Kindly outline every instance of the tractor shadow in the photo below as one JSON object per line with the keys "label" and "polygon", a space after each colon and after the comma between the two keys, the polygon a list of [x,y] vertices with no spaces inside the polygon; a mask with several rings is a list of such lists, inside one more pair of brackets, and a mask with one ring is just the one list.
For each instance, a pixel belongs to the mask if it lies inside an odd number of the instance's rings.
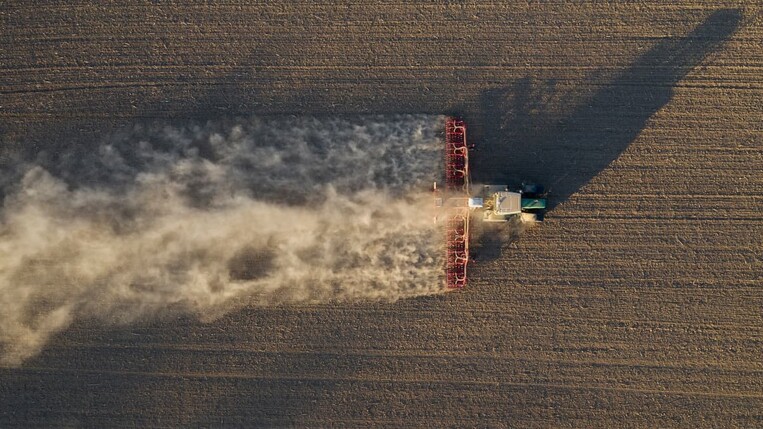
{"label": "tractor shadow", "polygon": [[[739,9],[723,9],[713,13],[685,37],[673,38],[659,42],[611,80],[591,77],[586,86],[600,87],[566,114],[553,113],[554,107],[563,106],[571,100],[560,94],[553,80],[541,81],[526,77],[508,86],[486,90],[480,95],[478,116],[467,119],[480,125],[477,137],[480,144],[472,157],[474,168],[474,183],[496,183],[516,186],[524,181],[542,184],[550,191],[548,204],[549,212],[573,195],[623,153],[645,127],[649,118],[669,102],[673,96],[675,85],[708,56],[719,49],[738,28],[743,16]],[[506,244],[502,239],[516,239],[519,234],[496,234],[494,230],[475,246],[480,260],[497,258]]]}

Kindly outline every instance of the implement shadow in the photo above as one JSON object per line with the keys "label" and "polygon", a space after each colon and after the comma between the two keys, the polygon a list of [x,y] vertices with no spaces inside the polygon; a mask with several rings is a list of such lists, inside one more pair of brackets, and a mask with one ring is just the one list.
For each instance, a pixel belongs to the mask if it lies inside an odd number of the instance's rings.
{"label": "implement shadow", "polygon": [[709,55],[719,49],[725,40],[737,30],[743,15],[739,9],[724,9],[715,12],[686,36],[662,41],[640,57],[627,69],[610,82],[590,82],[601,87],[591,98],[581,104],[565,117],[551,117],[543,114],[543,103],[554,90],[552,82],[544,82],[539,89],[530,78],[522,79],[507,87],[484,91],[481,96],[479,121],[483,126],[481,140],[487,150],[476,152],[473,158],[476,166],[474,178],[477,183],[504,183],[515,185],[525,180],[545,185],[550,191],[549,206],[551,210],[580,189],[603,170],[623,152],[644,128],[649,118],[671,100],[674,86]]}

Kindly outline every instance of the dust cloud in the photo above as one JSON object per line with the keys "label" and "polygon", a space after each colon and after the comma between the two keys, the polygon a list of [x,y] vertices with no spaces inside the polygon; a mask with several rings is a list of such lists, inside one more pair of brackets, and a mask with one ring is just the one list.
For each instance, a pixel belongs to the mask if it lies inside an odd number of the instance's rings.
{"label": "dust cloud", "polygon": [[40,153],[33,162],[20,162],[2,174],[3,207],[0,216],[0,366],[15,366],[39,352],[49,338],[76,320],[89,318],[118,325],[170,314],[191,314],[206,322],[242,306],[365,300],[392,300],[442,291],[440,236],[433,222],[432,199],[426,187],[440,175],[442,117],[417,115],[346,118],[289,117],[232,119],[182,125],[162,123],[141,124],[105,137],[97,147],[52,154]]}

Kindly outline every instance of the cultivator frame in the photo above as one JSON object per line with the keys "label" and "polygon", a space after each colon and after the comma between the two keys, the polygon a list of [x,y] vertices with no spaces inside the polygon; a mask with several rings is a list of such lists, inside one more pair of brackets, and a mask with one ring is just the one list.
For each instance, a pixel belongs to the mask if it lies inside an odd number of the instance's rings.
{"label": "cultivator frame", "polygon": [[446,285],[447,289],[459,289],[465,287],[467,282],[467,266],[469,259],[469,221],[470,215],[467,202],[469,195],[470,182],[468,149],[466,137],[466,126],[463,120],[453,117],[447,117],[445,124],[445,188],[446,194],[454,204],[448,204],[446,209],[445,220],[446,259],[445,264]]}
{"label": "cultivator frame", "polygon": [[468,150],[466,136],[466,126],[464,121],[457,118],[447,117],[445,127],[445,170],[446,176],[445,178],[446,190],[450,192],[458,192],[465,193],[468,198],[469,186],[469,163]]}

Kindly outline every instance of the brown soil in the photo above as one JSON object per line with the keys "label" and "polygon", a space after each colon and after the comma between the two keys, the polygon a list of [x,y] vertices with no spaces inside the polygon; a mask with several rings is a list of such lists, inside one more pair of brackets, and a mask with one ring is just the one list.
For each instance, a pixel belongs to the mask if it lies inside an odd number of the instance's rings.
{"label": "brown soil", "polygon": [[450,4],[356,1],[342,5],[302,0],[259,5],[235,1],[219,5],[95,7],[74,2],[4,2],[0,9],[0,125],[3,161],[16,152],[54,151],[62,145],[86,144],[110,129],[145,118],[177,119],[249,114],[461,113],[469,122],[471,139],[480,146],[474,160],[476,180],[506,182],[531,179],[551,186],[554,207],[542,226],[530,229],[512,242],[486,239],[469,288],[461,292],[394,303],[249,309],[208,324],[181,320],[107,330],[85,321],[61,335],[39,356],[18,369],[0,371],[0,427],[73,426],[424,427],[763,427],[763,18],[757,2],[683,0],[605,4],[601,2],[455,2]]}

